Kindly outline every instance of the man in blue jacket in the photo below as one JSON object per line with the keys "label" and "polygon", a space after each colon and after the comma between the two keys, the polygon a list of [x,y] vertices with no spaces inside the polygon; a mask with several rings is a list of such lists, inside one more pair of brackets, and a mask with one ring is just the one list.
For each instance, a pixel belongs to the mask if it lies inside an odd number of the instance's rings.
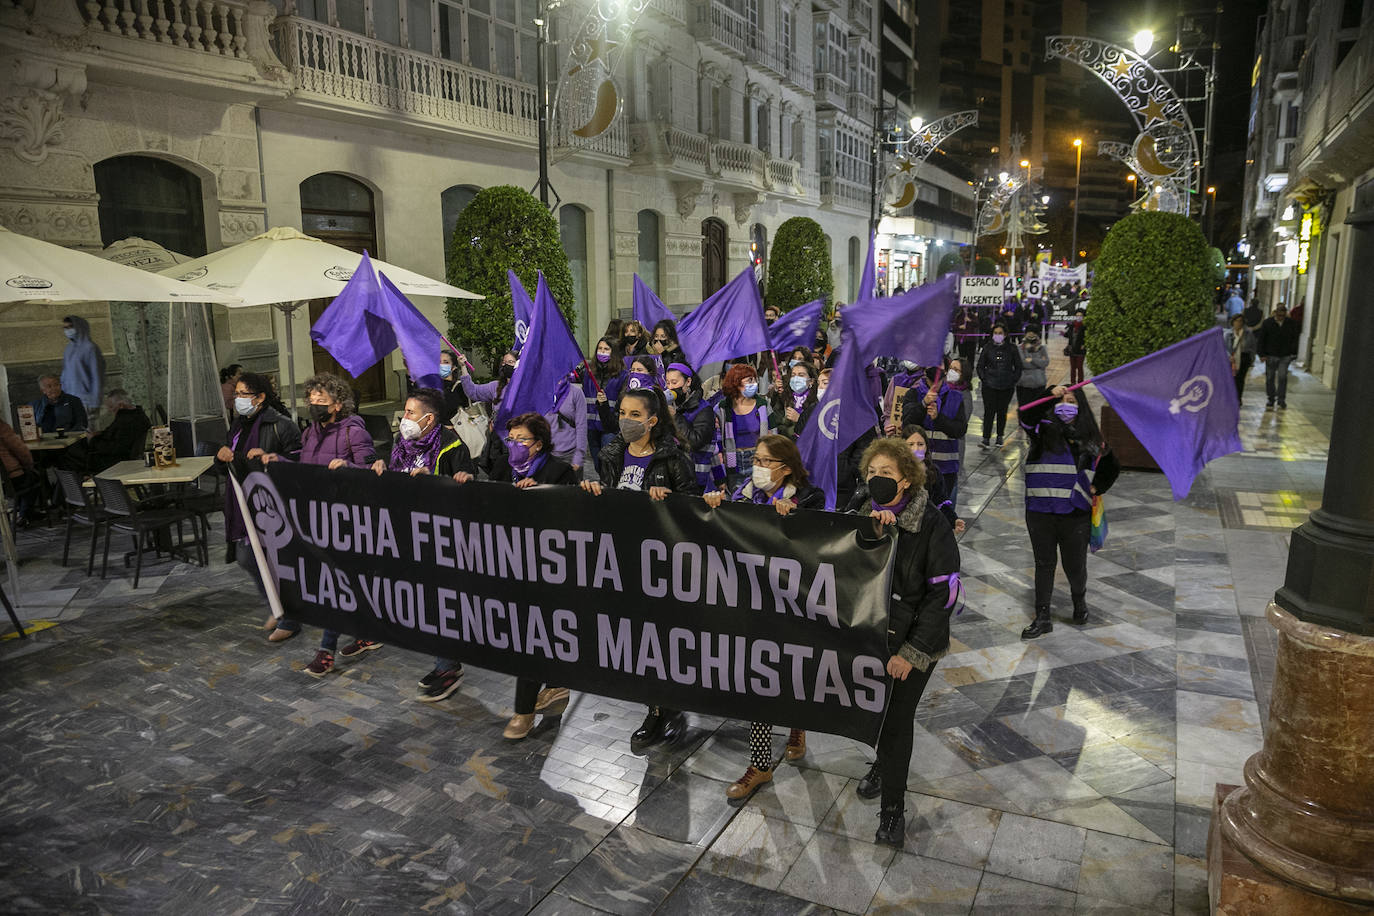
{"label": "man in blue jacket", "polygon": [[87,412],[81,400],[63,390],[63,386],[58,376],[49,374],[39,377],[39,388],[43,395],[31,402],[30,406],[34,409],[36,425],[45,433],[52,433],[60,428],[66,430],[82,430],[88,427]]}

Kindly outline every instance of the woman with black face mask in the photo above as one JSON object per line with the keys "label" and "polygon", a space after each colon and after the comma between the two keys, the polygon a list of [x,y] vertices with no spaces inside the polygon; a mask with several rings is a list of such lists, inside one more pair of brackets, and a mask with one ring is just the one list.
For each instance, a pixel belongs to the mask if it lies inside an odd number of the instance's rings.
{"label": "woman with black face mask", "polygon": [[[598,461],[600,481],[582,481],[580,485],[587,492],[600,497],[605,488],[646,492],[651,500],[663,500],[673,493],[700,495],[702,490],[696,479],[691,462],[679,442],[665,396],[655,388],[636,388],[623,390],[618,407],[618,434],[601,450]],[[650,707],[642,726],[632,735],[631,746],[637,752],[661,740],[674,742],[686,732],[686,715],[676,710],[654,706]]]}
{"label": "woman with black face mask", "polygon": [[1031,445],[1025,462],[1026,523],[1035,561],[1035,618],[1020,634],[1027,640],[1053,631],[1050,609],[1053,593],[1057,551],[1070,584],[1074,624],[1088,622],[1086,561],[1091,530],[1091,508],[1094,495],[1107,492],[1119,473],[1119,463],[1106,447],[1087,401],[1080,391],[1059,386],[1043,394],[1053,396],[1053,400],[1021,411],[1021,423]]}
{"label": "woman with black face mask", "polygon": [[624,356],[629,357],[645,354],[648,350],[648,335],[643,326],[636,320],[631,319],[625,322],[621,344],[621,349]]}
{"label": "woman with black face mask", "polygon": [[892,528],[896,540],[890,588],[887,673],[893,678],[886,716],[879,736],[876,761],[856,788],[861,798],[881,797],[879,826],[874,842],[902,849],[905,835],[904,803],[914,738],[914,712],[938,660],[948,652],[950,641],[949,619],[960,596],[958,577],[960,562],[958,548],[947,520],[929,500],[924,486],[926,470],[904,440],[886,437],[872,442],[863,454],[860,471],[869,492],[869,503],[859,511]]}

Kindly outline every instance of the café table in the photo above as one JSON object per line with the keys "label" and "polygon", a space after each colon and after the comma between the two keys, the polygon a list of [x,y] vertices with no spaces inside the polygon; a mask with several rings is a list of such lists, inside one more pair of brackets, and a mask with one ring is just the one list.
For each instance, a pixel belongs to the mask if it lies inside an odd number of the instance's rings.
{"label": "caf\u00e9 table", "polygon": [[185,484],[196,480],[213,466],[215,459],[209,456],[179,458],[176,465],[162,468],[148,467],[143,459],[134,459],[119,462],[94,476],[117,480],[127,486],[140,486]]}
{"label": "caf\u00e9 table", "polygon": [[48,468],[57,464],[60,460],[60,453],[86,437],[84,431],[74,430],[59,439],[53,433],[48,433],[38,440],[25,440],[24,445],[39,457],[38,463],[40,471],[37,509],[50,518],[52,512],[60,507],[48,479]]}
{"label": "caf\u00e9 table", "polygon": [[77,432],[58,439],[50,434],[39,440],[24,442],[25,446],[32,452],[54,451],[66,449],[76,442],[86,437],[83,432]]}

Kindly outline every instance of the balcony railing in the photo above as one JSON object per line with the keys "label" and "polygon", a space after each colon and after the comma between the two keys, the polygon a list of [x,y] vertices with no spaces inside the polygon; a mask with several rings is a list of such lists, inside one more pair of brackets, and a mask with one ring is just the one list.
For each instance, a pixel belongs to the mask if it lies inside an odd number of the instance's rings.
{"label": "balcony railing", "polygon": [[220,0],[163,0],[132,3],[128,0],[90,0],[76,5],[90,28],[117,35],[240,59],[249,59],[249,30],[246,26],[259,19],[248,12],[249,3]]}
{"label": "balcony railing", "polygon": [[867,186],[843,179],[822,175],[819,180],[821,205],[858,213],[869,212],[872,193]]}
{"label": "balcony railing", "polygon": [[697,0],[693,22],[692,34],[697,38],[722,50],[733,53],[742,58],[746,58],[751,37],[751,33],[746,19],[717,0]]}
{"label": "balcony railing", "polygon": [[870,34],[873,12],[873,7],[870,0],[850,0],[849,16],[848,20],[852,31],[858,34],[865,35]]}
{"label": "balcony railing", "polygon": [[[1361,102],[1374,88],[1374,29],[1366,28],[1325,83],[1313,85],[1310,50],[1302,68],[1304,101],[1303,123],[1297,148],[1298,165],[1306,175],[1311,166],[1319,169],[1318,178],[1328,169],[1334,174],[1357,174],[1369,168],[1372,148],[1362,130],[1335,131],[1343,121],[1350,119]],[[1344,155],[1346,159],[1338,164],[1321,162]],[[1366,119],[1357,119],[1351,125],[1367,128]]]}
{"label": "balcony railing", "polygon": [[535,87],[441,59],[362,37],[353,33],[294,17],[277,18],[272,28],[277,55],[292,74],[299,90],[343,101],[422,116],[457,125],[514,137],[533,138],[537,135],[538,102]]}
{"label": "balcony railing", "polygon": [[867,124],[872,122],[875,105],[874,100],[867,94],[855,91],[848,92],[845,110],[849,115],[863,123]]}
{"label": "balcony railing", "polygon": [[656,14],[677,24],[684,25],[688,22],[687,4],[685,0],[649,0],[648,9],[650,13]]}
{"label": "balcony railing", "polygon": [[629,126],[629,151],[633,166],[653,166],[684,177],[704,177],[711,170],[711,142],[705,135],[658,123],[639,122]]}
{"label": "balcony railing", "polygon": [[549,141],[551,148],[567,150],[569,154],[583,152],[625,159],[629,157],[626,119],[623,115],[616,118],[604,132],[594,138],[583,138],[572,134],[573,126],[556,114],[552,121]]}
{"label": "balcony railing", "polygon": [[726,141],[716,140],[711,145],[711,157],[714,169],[724,177],[749,177],[751,186],[761,188],[765,181],[765,154],[753,146]]}

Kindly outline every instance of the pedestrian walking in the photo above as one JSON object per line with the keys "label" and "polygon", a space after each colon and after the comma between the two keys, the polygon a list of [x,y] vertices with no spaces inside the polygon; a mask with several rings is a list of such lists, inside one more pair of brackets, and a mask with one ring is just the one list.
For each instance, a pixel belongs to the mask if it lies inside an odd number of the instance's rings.
{"label": "pedestrian walking", "polygon": [[997,448],[1003,447],[1006,414],[1022,370],[1018,348],[1008,339],[1007,326],[999,322],[993,326],[991,337],[980,353],[977,366],[977,373],[982,385],[984,407],[982,449],[990,448],[990,440],[995,431]]}
{"label": "pedestrian walking", "polygon": [[1266,408],[1273,408],[1277,400],[1277,407],[1285,410],[1289,366],[1297,354],[1302,325],[1289,319],[1284,303],[1279,303],[1271,316],[1262,323],[1257,334],[1257,354],[1265,364],[1266,398]]}
{"label": "pedestrian walking", "polygon": [[1018,380],[1016,389],[1018,406],[1027,403],[1040,395],[1048,384],[1047,373],[1049,362],[1048,350],[1042,343],[1038,330],[1026,330],[1018,350],[1022,365],[1022,374]]}
{"label": "pedestrian walking", "polygon": [[1238,315],[1231,319],[1231,327],[1226,331],[1225,342],[1230,361],[1239,402],[1243,404],[1243,392],[1247,376],[1253,364],[1257,346],[1256,335],[1246,326],[1244,316]]}

